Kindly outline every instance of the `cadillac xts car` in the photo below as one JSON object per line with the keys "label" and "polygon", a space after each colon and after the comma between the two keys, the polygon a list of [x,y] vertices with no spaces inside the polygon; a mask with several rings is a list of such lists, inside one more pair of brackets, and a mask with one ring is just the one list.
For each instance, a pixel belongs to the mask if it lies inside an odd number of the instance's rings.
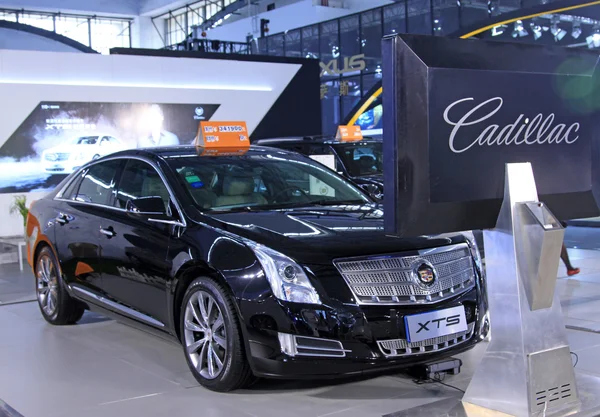
{"label": "cadillac xts car", "polygon": [[81,136],[75,137],[52,148],[43,151],[42,156],[42,167],[45,172],[56,174],[69,174],[77,170],[88,162],[118,151],[126,149],[126,146],[118,139],[109,135],[95,134],[93,135]]}
{"label": "cadillac xts car", "polygon": [[54,325],[76,324],[87,308],[179,340],[193,376],[205,387],[223,392],[243,387],[256,377],[285,378],[328,378],[409,367],[422,362],[449,356],[471,348],[487,334],[487,304],[479,257],[472,235],[467,233],[401,238],[383,232],[383,210],[364,191],[306,156],[284,150],[253,146],[238,154],[200,152],[188,146],[124,151],[93,161],[65,179],[53,192],[33,204],[27,221],[28,259],[35,273],[38,303],[43,317]]}

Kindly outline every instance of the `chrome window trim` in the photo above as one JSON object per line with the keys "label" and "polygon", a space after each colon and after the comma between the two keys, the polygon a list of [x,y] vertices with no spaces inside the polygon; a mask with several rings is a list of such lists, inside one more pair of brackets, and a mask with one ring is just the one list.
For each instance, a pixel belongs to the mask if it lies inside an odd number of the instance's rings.
{"label": "chrome window trim", "polygon": [[103,297],[92,292],[79,287],[70,285],[71,291],[77,292],[83,295],[93,299],[100,303],[113,308],[113,309],[117,310],[126,315],[140,320],[158,327],[164,328],[165,326],[163,323],[153,318],[142,313],[120,304]]}
{"label": "chrome window trim", "polygon": [[[121,155],[119,156],[111,157],[93,162],[81,169],[80,173],[83,175],[94,165],[112,160],[126,159],[135,159],[147,163],[155,169],[169,193],[170,197],[174,204],[181,220],[181,222],[176,222],[185,227],[187,227],[187,222],[180,205],[172,189],[158,165],[149,159],[137,156],[127,155]],[[71,200],[62,198],[62,194],[72,182],[72,179],[61,189],[54,198],[53,200],[93,206],[115,210],[121,212],[127,212],[127,210],[112,206],[95,203],[91,203],[74,200]],[[76,174],[73,178],[77,178]],[[116,186],[118,189],[118,184]]]}

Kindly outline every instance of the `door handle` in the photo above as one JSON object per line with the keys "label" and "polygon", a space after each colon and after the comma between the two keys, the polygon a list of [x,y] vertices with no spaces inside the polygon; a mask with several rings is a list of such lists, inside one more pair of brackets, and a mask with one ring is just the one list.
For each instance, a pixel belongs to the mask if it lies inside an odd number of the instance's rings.
{"label": "door handle", "polygon": [[100,232],[110,238],[116,236],[116,233],[112,227],[112,226],[108,228],[100,228]]}
{"label": "door handle", "polygon": [[58,217],[55,218],[56,222],[62,225],[67,224],[69,221],[69,216],[63,213],[60,213]]}

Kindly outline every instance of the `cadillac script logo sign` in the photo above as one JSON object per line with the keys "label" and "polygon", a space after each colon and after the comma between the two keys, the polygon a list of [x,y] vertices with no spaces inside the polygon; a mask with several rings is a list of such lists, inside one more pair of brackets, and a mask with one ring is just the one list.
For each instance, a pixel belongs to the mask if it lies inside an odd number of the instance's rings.
{"label": "cadillac script logo sign", "polygon": [[433,285],[435,281],[436,275],[433,266],[423,261],[418,261],[414,269],[414,272],[420,283],[429,286]]}
{"label": "cadillac script logo sign", "polygon": [[[499,199],[503,197],[505,163],[531,162],[540,195],[584,192],[591,188],[591,140],[594,123],[580,100],[564,98],[556,86],[562,76],[552,74],[470,71],[444,69],[432,71],[429,89],[428,114],[430,201],[434,203]],[[574,75],[567,78],[585,87],[588,78]]]}
{"label": "cadillac script logo sign", "polygon": [[[456,100],[446,108],[443,114],[444,121],[452,127],[448,143],[452,153],[462,153],[476,146],[545,145],[558,144],[562,143],[569,144],[575,143],[579,138],[577,134],[580,128],[580,123],[576,122],[569,124],[561,123],[553,112],[547,115],[540,113],[530,118],[523,114],[518,115],[514,122],[502,126],[488,121],[503,108],[504,100],[500,97],[494,97],[473,106],[474,97]],[[473,141],[472,136],[461,140],[461,128],[468,126],[479,126],[481,132]]]}

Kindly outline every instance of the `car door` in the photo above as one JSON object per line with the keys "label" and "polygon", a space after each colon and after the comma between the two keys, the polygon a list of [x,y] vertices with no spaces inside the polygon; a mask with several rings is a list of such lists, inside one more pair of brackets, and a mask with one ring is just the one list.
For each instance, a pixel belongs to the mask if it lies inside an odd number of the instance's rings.
{"label": "car door", "polygon": [[107,207],[112,206],[112,194],[122,161],[117,160],[103,162],[93,165],[70,183],[63,193],[57,198],[58,202],[55,221],[55,248],[65,276],[67,280],[73,287],[87,292],[98,293],[101,287],[101,269],[99,245],[101,219],[107,215]]}
{"label": "car door", "polygon": [[115,206],[117,210],[112,218],[103,220],[100,242],[101,257],[103,264],[103,274],[102,285],[104,292],[114,300],[127,308],[135,311],[135,318],[158,327],[164,327],[168,322],[169,313],[167,309],[167,284],[171,271],[171,262],[167,259],[169,244],[174,226],[151,221],[149,216],[126,211],[127,201],[143,197],[160,196],[163,200],[166,208],[170,208],[171,201],[169,191],[155,167],[146,161],[135,159],[128,159],[116,190]]}

